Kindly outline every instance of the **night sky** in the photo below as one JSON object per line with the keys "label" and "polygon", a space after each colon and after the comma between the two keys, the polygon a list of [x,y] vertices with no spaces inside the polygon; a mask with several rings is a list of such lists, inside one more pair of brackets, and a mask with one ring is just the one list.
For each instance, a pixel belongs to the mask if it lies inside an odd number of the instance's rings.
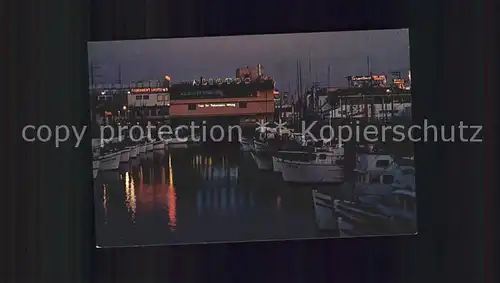
{"label": "night sky", "polygon": [[[347,83],[345,77],[349,75],[367,75],[367,56],[369,56],[372,72],[390,74],[391,71],[402,71],[405,77],[410,66],[409,53],[409,36],[408,29],[402,30],[389,30],[313,33],[266,35],[173,39],[138,40],[131,41],[89,42],[89,61],[95,66],[95,83],[117,83],[119,66],[121,65],[122,83],[137,81],[162,79],[165,74],[169,75],[173,82],[213,77],[234,77],[237,67],[263,65],[264,74],[275,78],[278,89],[286,91],[289,85],[292,92],[296,89],[296,61],[301,59],[304,84],[315,79],[326,86],[328,81],[328,65],[330,65],[330,86],[344,87]],[[309,58],[311,62],[312,76],[309,75]]]}

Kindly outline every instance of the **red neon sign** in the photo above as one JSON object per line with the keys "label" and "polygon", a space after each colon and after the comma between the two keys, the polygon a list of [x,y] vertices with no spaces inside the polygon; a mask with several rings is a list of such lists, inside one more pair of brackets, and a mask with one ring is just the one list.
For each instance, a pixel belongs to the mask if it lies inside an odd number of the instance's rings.
{"label": "red neon sign", "polygon": [[163,93],[168,92],[168,88],[136,88],[131,90],[131,93]]}

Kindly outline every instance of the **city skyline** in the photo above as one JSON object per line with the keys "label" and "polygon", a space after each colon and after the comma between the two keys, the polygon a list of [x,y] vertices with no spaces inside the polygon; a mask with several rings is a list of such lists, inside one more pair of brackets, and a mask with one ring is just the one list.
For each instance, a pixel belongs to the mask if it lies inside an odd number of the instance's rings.
{"label": "city skyline", "polygon": [[297,77],[297,61],[301,61],[303,85],[307,85],[314,81],[319,81],[322,85],[337,86],[341,87],[347,84],[345,77],[351,75],[367,75],[369,68],[372,72],[389,74],[393,71],[406,71],[410,69],[409,50],[409,34],[406,28],[396,30],[382,30],[265,35],[255,35],[170,39],[156,39],[100,42],[88,42],[89,63],[100,67],[94,71],[96,79],[93,83],[100,84],[118,83],[120,76],[122,83],[146,80],[161,80],[165,74],[170,76],[173,82],[188,81],[202,77],[209,78],[234,77],[237,68],[261,64],[265,74],[274,78],[278,89],[287,91],[289,87],[291,92],[295,92]]}

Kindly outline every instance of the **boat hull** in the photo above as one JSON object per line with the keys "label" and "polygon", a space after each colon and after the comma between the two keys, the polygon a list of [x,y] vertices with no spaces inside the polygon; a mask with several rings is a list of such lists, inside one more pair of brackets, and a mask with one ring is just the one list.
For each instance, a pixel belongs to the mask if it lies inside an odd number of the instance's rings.
{"label": "boat hull", "polygon": [[390,217],[369,209],[369,208],[357,205],[351,202],[339,200],[334,200],[334,212],[342,218],[343,222],[345,222],[352,226],[356,232],[361,233],[375,235],[391,233],[391,222]]}
{"label": "boat hull", "polygon": [[300,163],[285,161],[283,160],[281,170],[283,179],[287,182],[298,183],[308,183],[312,184],[325,183],[342,183],[344,180],[344,173],[343,168],[337,165],[323,164]]}
{"label": "boat hull", "polygon": [[332,197],[328,195],[321,193],[316,190],[313,190],[312,195],[317,226],[319,230],[328,231],[337,230],[337,219],[334,215],[334,203]]}
{"label": "boat hull", "polygon": [[161,142],[157,142],[153,144],[153,149],[156,150],[163,150],[165,147],[165,145],[163,141],[159,141]]}
{"label": "boat hull", "polygon": [[272,159],[264,156],[262,156],[253,152],[251,154],[256,163],[257,166],[259,170],[264,170],[268,171],[269,170],[273,170],[273,166]]}
{"label": "boat hull", "polygon": [[121,158],[121,152],[114,152],[116,153],[111,153],[103,156],[100,160],[99,170],[117,170],[119,167],[120,162]]}
{"label": "boat hull", "polygon": [[122,150],[121,153],[120,162],[128,162],[130,158],[130,151],[132,150],[128,149],[124,149],[126,150]]}
{"label": "boat hull", "polygon": [[136,158],[139,153],[139,146],[134,146],[130,148],[130,158]]}
{"label": "boat hull", "polygon": [[282,164],[281,160],[277,157],[273,156],[272,158],[273,166],[273,171],[279,173],[283,172],[282,171]]}
{"label": "boat hull", "polygon": [[141,153],[145,153],[146,151],[146,144],[141,144],[143,145],[139,145],[139,154]]}

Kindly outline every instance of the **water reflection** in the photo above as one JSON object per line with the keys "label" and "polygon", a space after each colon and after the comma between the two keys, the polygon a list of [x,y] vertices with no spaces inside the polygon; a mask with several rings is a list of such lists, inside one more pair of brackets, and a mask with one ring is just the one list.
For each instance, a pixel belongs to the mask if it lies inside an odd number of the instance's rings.
{"label": "water reflection", "polygon": [[107,218],[108,202],[109,198],[108,193],[108,189],[107,184],[103,184],[103,199],[104,217],[104,223],[107,223]]}
{"label": "water reflection", "polygon": [[135,185],[135,181],[132,176],[130,172],[126,172],[125,175],[125,189],[126,199],[125,203],[128,208],[128,209],[131,214],[131,220],[134,224],[135,222],[136,210],[136,206]]}
{"label": "water reflection", "polygon": [[310,200],[310,191],[287,187],[278,175],[272,173],[264,174],[258,171],[251,159],[247,160],[238,151],[218,152],[211,153],[188,150],[178,150],[150,156],[143,155],[127,165],[125,172],[102,172],[96,181],[102,183],[102,210],[102,215],[96,217],[97,221],[100,245],[123,245],[242,240],[278,238],[311,237],[316,231],[314,225],[314,217]]}

